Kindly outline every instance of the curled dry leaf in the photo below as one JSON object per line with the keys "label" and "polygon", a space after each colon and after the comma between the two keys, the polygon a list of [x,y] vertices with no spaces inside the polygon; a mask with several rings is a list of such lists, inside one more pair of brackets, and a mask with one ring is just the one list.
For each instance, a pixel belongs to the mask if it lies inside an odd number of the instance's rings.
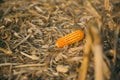
{"label": "curled dry leaf", "polygon": [[67,59],[67,56],[61,53],[60,53],[55,57],[55,61],[64,60],[62,59]]}
{"label": "curled dry leaf", "polygon": [[0,31],[1,33],[1,38],[4,40],[9,41],[11,38],[11,31],[9,30],[2,30]]}
{"label": "curled dry leaf", "polygon": [[83,46],[78,47],[70,48],[68,52],[71,52],[69,53],[74,52],[78,51],[83,50]]}
{"label": "curled dry leaf", "polygon": [[45,49],[48,48],[50,47],[47,45],[44,45],[41,47]]}
{"label": "curled dry leaf", "polygon": [[56,70],[59,72],[65,73],[68,72],[69,68],[69,66],[59,65],[57,65]]}

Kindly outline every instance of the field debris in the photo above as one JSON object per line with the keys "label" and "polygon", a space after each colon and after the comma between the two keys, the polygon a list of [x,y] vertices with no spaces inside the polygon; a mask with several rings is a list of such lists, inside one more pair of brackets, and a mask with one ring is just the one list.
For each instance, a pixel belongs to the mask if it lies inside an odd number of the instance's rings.
{"label": "field debris", "polygon": [[[120,0],[0,0],[0,80],[119,80],[120,76],[120,18]],[[82,30],[84,34],[81,39],[71,44],[63,46],[60,48],[56,46],[56,41],[60,38],[77,30]]]}

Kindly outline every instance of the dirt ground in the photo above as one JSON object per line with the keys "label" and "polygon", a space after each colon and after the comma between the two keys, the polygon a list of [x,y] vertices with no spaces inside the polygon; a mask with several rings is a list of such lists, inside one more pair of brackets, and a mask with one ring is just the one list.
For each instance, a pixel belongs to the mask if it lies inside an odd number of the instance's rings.
{"label": "dirt ground", "polygon": [[[120,0],[0,0],[0,80],[119,80],[120,78],[120,27]],[[83,31],[85,35],[83,39],[72,44],[64,46],[65,47],[60,48],[56,46],[56,41],[60,38],[66,35],[79,29]]]}

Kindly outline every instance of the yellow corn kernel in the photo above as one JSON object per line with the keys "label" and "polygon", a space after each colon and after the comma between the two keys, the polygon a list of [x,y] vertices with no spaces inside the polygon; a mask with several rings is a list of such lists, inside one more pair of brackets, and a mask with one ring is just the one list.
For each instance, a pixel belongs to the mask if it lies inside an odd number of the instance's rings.
{"label": "yellow corn kernel", "polygon": [[64,36],[65,37],[59,38],[56,42],[56,46],[60,48],[74,43],[79,41],[83,39],[84,37],[84,32],[81,30],[77,30],[73,32]]}

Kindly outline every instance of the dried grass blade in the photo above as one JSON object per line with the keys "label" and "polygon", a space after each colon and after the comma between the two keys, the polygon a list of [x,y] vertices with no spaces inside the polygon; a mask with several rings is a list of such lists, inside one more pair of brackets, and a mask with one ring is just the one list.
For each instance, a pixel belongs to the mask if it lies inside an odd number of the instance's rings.
{"label": "dried grass blade", "polygon": [[104,63],[103,56],[103,52],[101,44],[101,39],[99,31],[100,32],[98,29],[98,26],[95,24],[98,24],[94,21],[92,21],[91,25],[92,23],[92,25],[90,29],[91,31],[91,35],[93,39],[92,50],[94,55],[95,69],[95,80],[105,80],[104,75],[103,73],[105,72],[102,70],[104,70],[103,63]]}
{"label": "dried grass blade", "polygon": [[88,67],[90,56],[91,49],[92,41],[89,30],[87,29],[86,41],[84,53],[83,62],[79,70],[79,73],[78,80],[86,80],[87,73]]}
{"label": "dried grass blade", "polygon": [[47,64],[22,64],[24,65],[20,65],[14,66],[14,68],[18,68],[31,67],[36,67],[45,66]]}
{"label": "dried grass blade", "polygon": [[12,48],[14,49],[27,40],[31,35],[32,34],[30,34],[26,36],[22,41],[17,44],[15,44],[17,45]]}

